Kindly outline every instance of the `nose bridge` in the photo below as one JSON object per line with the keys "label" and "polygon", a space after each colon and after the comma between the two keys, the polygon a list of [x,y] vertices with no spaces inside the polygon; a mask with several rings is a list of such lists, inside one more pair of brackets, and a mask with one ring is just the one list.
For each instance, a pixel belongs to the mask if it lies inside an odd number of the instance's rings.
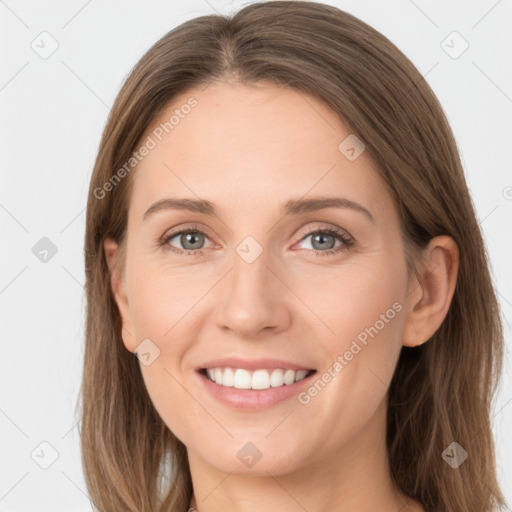
{"label": "nose bridge", "polygon": [[244,336],[255,335],[266,327],[275,329],[283,327],[287,322],[289,317],[284,298],[279,290],[279,281],[270,269],[272,256],[269,250],[252,237],[246,237],[235,247],[231,261],[231,270],[227,276],[222,291],[222,296],[219,301],[219,327],[228,328]]}
{"label": "nose bridge", "polygon": [[241,295],[240,299],[245,296],[253,300],[257,300],[271,288],[268,282],[270,273],[267,267],[270,262],[270,255],[269,251],[251,237],[251,240],[245,240],[236,247],[232,260],[231,282],[232,292]]}

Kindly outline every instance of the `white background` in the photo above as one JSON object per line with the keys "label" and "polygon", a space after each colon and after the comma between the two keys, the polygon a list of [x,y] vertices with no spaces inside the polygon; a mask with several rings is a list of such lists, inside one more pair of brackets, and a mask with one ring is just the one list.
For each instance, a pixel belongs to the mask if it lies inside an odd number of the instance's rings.
{"label": "white background", "polygon": [[[85,299],[83,249],[86,198],[90,176],[104,123],[123,79],[146,50],[164,34],[187,19],[217,11],[226,15],[251,2],[200,0],[176,3],[169,1],[31,1],[0,0],[0,128],[1,153],[0,213],[1,237],[0,266],[1,363],[0,376],[0,511],[91,511],[91,505],[84,485],[74,413],[82,368]],[[359,17],[388,37],[413,61],[440,99],[454,131],[490,255],[495,282],[502,307],[508,348],[503,381],[493,416],[500,480],[508,501],[512,504],[512,393],[509,377],[512,309],[511,231],[512,203],[511,143],[512,125],[512,73],[510,63],[512,44],[512,0],[450,1],[395,0],[386,2],[353,0],[328,2]],[[440,43],[455,30],[469,43],[469,48],[457,59],[450,58]],[[30,46],[46,30],[59,44],[57,51],[44,60]],[[44,264],[31,251],[42,237],[47,237],[57,246],[57,254]],[[49,468],[43,470],[35,461],[50,463],[53,449],[41,442],[49,443],[59,456]]]}

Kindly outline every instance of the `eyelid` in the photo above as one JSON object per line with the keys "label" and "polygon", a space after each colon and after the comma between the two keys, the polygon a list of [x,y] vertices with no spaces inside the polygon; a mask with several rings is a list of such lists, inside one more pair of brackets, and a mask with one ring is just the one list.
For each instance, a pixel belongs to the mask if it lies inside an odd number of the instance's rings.
{"label": "eyelid", "polygon": [[342,228],[333,225],[325,224],[320,224],[313,227],[307,228],[306,232],[302,234],[302,236],[296,241],[302,241],[306,236],[310,235],[319,231],[324,232],[331,232],[350,240],[354,242],[354,239],[350,233],[346,230]]}
{"label": "eyelid", "polygon": [[[212,238],[210,230],[205,226],[201,224],[195,223],[181,223],[168,229],[162,237],[161,240],[164,240],[177,235],[185,231],[191,231],[198,232],[202,233],[206,235],[210,238]],[[173,229],[178,227],[180,229]]]}

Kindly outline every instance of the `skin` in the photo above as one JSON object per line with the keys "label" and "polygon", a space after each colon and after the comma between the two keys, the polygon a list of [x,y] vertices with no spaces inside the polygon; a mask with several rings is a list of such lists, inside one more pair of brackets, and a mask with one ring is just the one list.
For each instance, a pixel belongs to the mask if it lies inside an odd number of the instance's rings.
{"label": "skin", "polygon": [[[430,338],[446,316],[454,291],[458,267],[458,248],[450,236],[435,237],[424,252],[419,278],[408,277],[397,209],[367,151],[351,162],[337,148],[351,132],[333,111],[312,97],[264,82],[249,87],[225,80],[178,96],[148,129],[146,136],[193,95],[199,103],[141,162],[132,176],[134,185],[129,207],[126,253],[122,272],[114,267],[118,248],[112,240],[105,241],[105,252],[111,271],[111,284],[123,323],[123,344],[131,353],[147,337],[160,349],[160,356],[141,370],[149,395],[166,425],[187,447],[194,492],[190,506],[201,512],[280,510],[286,512],[335,510],[345,512],[424,510],[422,506],[392,487],[385,444],[385,421],[389,386],[402,346],[417,346]],[[317,369],[320,376],[366,327],[372,326],[396,301],[402,308],[307,405],[293,397],[260,412],[246,412],[219,403],[197,385],[196,366],[205,360],[225,356],[282,358]],[[335,195],[355,201],[370,210],[376,222],[351,209],[331,208],[296,216],[283,216],[281,206],[290,199]],[[149,205],[165,197],[206,198],[218,207],[218,216],[168,209],[141,220]],[[168,242],[184,254],[167,251],[157,240],[194,222],[205,235],[202,254],[188,256],[178,235]],[[334,255],[319,255],[333,239],[316,246],[306,228],[337,227],[355,239],[355,244]],[[248,264],[235,250],[247,236],[252,236],[264,250],[256,260]],[[263,455],[251,469],[239,461],[236,453],[250,440]]]}

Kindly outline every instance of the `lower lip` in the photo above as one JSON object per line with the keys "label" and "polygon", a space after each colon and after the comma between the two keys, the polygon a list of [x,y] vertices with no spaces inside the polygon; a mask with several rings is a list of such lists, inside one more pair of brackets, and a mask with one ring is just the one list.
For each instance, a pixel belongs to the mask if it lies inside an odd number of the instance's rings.
{"label": "lower lip", "polygon": [[317,372],[313,372],[302,380],[289,385],[285,385],[278,387],[272,387],[264,390],[240,389],[220,385],[212,381],[207,377],[198,371],[197,373],[203,385],[209,393],[221,403],[238,409],[255,411],[270,407],[286,399],[296,395],[300,392],[301,388],[309,386],[312,378]]}

